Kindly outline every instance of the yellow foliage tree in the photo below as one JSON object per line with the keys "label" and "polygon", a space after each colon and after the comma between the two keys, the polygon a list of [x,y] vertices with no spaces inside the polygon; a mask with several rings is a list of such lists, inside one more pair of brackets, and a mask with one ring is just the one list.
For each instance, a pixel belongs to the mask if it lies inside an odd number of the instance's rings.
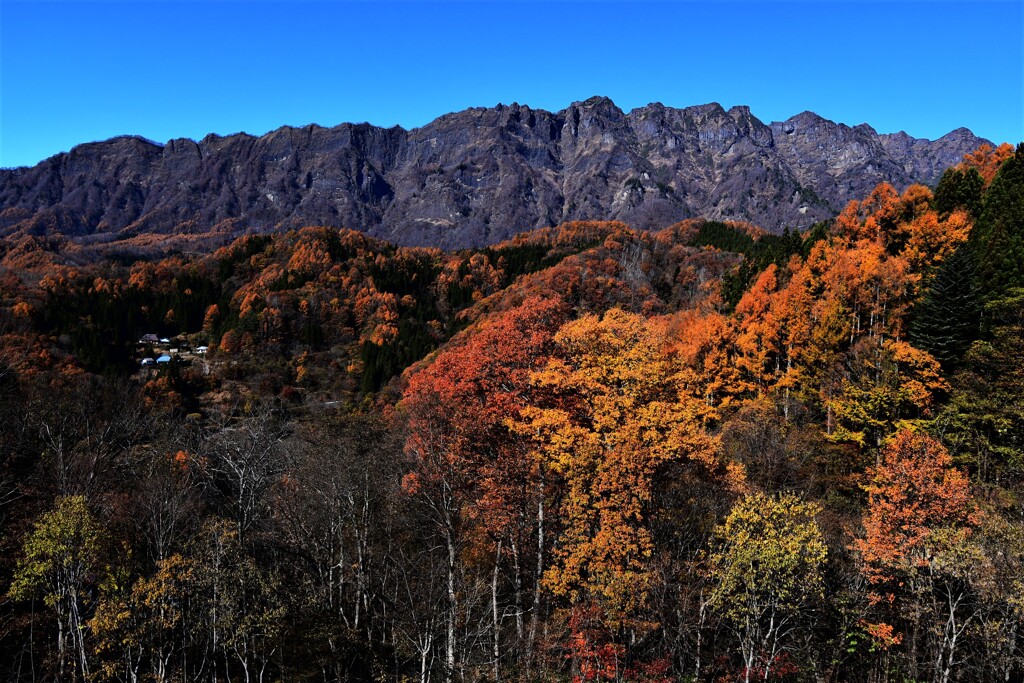
{"label": "yellow foliage tree", "polygon": [[556,595],[568,597],[571,604],[600,604],[611,627],[636,627],[655,577],[650,562],[654,547],[647,520],[656,469],[665,462],[688,457],[715,466],[715,441],[701,429],[699,401],[681,394],[674,380],[675,370],[664,350],[664,327],[637,315],[613,309],[602,318],[592,315],[564,325],[555,338],[560,354],[531,378],[535,387],[551,397],[546,406],[525,408],[517,429],[534,437],[541,464],[558,475],[565,486],[561,504],[562,531],[556,547],[554,562],[545,575],[545,585]]}
{"label": "yellow foliage tree", "polygon": [[707,559],[707,573],[713,585],[709,603],[735,631],[743,658],[743,679],[748,682],[754,677],[768,680],[794,636],[804,613],[823,597],[823,573],[828,551],[823,535],[815,520],[822,508],[790,494],[773,497],[753,492],[739,500],[723,523],[715,532],[717,543]]}

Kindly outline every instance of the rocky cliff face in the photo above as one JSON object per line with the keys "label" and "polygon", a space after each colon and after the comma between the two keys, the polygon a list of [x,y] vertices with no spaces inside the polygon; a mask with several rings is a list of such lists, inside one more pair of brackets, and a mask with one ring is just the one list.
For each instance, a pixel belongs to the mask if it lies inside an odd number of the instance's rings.
{"label": "rocky cliff face", "polygon": [[764,124],[744,106],[726,110],[715,104],[676,109],[654,104],[625,113],[607,98],[593,98],[554,113],[518,105],[471,109],[446,115],[417,130],[382,129],[366,124],[278,129],[259,138],[244,134],[171,140],[165,146],[131,136],[82,145],[32,167],[0,171],[0,229],[5,235],[15,231],[65,234],[81,241],[114,241],[143,234],[199,233],[227,225],[234,231],[266,231],[313,224],[355,228],[403,244],[463,247],[497,242],[517,232],[575,219],[619,219],[643,228],[659,228],[688,217],[747,220],[772,230],[806,226],[837,213],[849,199],[861,197],[882,180],[901,188],[913,182],[936,183],[943,170],[986,141],[961,128],[933,142],[901,134],[879,135],[868,125],[849,127],[806,112],[783,122]]}

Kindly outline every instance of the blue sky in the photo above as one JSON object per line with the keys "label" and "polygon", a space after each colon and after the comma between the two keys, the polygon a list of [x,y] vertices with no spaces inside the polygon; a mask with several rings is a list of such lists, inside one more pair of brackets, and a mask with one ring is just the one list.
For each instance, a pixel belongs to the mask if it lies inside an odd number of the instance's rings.
{"label": "blue sky", "polygon": [[282,125],[334,125],[348,120],[415,127],[454,109],[517,102],[554,111],[593,95],[607,95],[625,110],[654,101],[677,107],[716,101],[726,107],[746,103],[764,121],[779,120],[808,109],[850,125],[867,122],[881,132],[903,131],[931,139],[962,125],[999,142],[1024,140],[1024,11],[1019,1],[985,2],[650,2],[343,2],[162,2],[157,0],[78,2],[0,0],[0,167],[32,164],[79,143],[132,133],[158,140],[244,131],[258,135]]}

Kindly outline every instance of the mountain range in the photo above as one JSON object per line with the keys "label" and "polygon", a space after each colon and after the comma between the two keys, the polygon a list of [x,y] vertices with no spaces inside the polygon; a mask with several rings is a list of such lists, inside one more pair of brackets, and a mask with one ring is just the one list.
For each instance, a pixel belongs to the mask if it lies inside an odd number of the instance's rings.
{"label": "mountain range", "polygon": [[517,104],[452,112],[414,130],[345,123],[334,127],[283,127],[258,137],[246,134],[174,140],[161,144],[131,135],[80,145],[31,167],[0,170],[0,235],[59,235],[81,244],[115,244],[189,234],[231,236],[311,225],[354,228],[399,244],[459,248],[497,243],[518,232],[570,220],[617,219],[641,228],[660,228],[689,217],[749,221],[777,233],[785,227],[803,228],[836,214],[850,199],[863,197],[883,180],[900,189],[916,181],[934,186],[943,170],[987,141],[961,127],[936,140],[913,138],[905,133],[879,134],[866,123],[850,127],[807,111],[781,122],[763,123],[743,105],[726,110],[717,103],[676,109],[655,103],[625,113],[608,98],[594,97],[554,113]]}

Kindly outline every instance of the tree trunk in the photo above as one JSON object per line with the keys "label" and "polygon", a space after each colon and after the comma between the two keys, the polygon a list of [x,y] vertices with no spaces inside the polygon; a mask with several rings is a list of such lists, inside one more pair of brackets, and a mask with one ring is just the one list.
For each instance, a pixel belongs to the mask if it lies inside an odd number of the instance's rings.
{"label": "tree trunk", "polygon": [[446,530],[446,542],[448,554],[447,572],[448,613],[447,618],[445,670],[445,683],[453,683],[455,667],[455,637],[457,613],[456,579],[455,575],[456,561],[456,546],[451,527]]}
{"label": "tree trunk", "polygon": [[535,641],[539,619],[542,582],[544,563],[544,507],[545,485],[543,469],[541,467],[539,477],[539,491],[537,511],[537,529],[538,533],[537,548],[537,559],[535,583],[532,607],[531,623],[528,646],[532,657],[532,652]]}
{"label": "tree trunk", "polygon": [[62,681],[65,680],[65,664],[66,652],[65,625],[64,616],[58,612],[57,624],[58,628],[57,638],[58,660],[58,680]]}
{"label": "tree trunk", "polygon": [[524,635],[523,610],[522,599],[522,572],[520,562],[518,543],[512,542],[511,545],[513,561],[514,577],[514,597],[516,628],[516,636],[518,645],[521,646]]}
{"label": "tree trunk", "polygon": [[79,668],[84,682],[89,680],[89,673],[84,640],[84,633],[77,602],[77,595],[72,594],[70,613],[71,619],[69,624],[71,632],[72,639],[77,651]]}
{"label": "tree trunk", "polygon": [[492,649],[494,681],[500,681],[500,669],[499,665],[500,651],[500,627],[498,597],[498,580],[502,546],[502,541],[498,541],[491,585],[492,599],[493,642]]}

